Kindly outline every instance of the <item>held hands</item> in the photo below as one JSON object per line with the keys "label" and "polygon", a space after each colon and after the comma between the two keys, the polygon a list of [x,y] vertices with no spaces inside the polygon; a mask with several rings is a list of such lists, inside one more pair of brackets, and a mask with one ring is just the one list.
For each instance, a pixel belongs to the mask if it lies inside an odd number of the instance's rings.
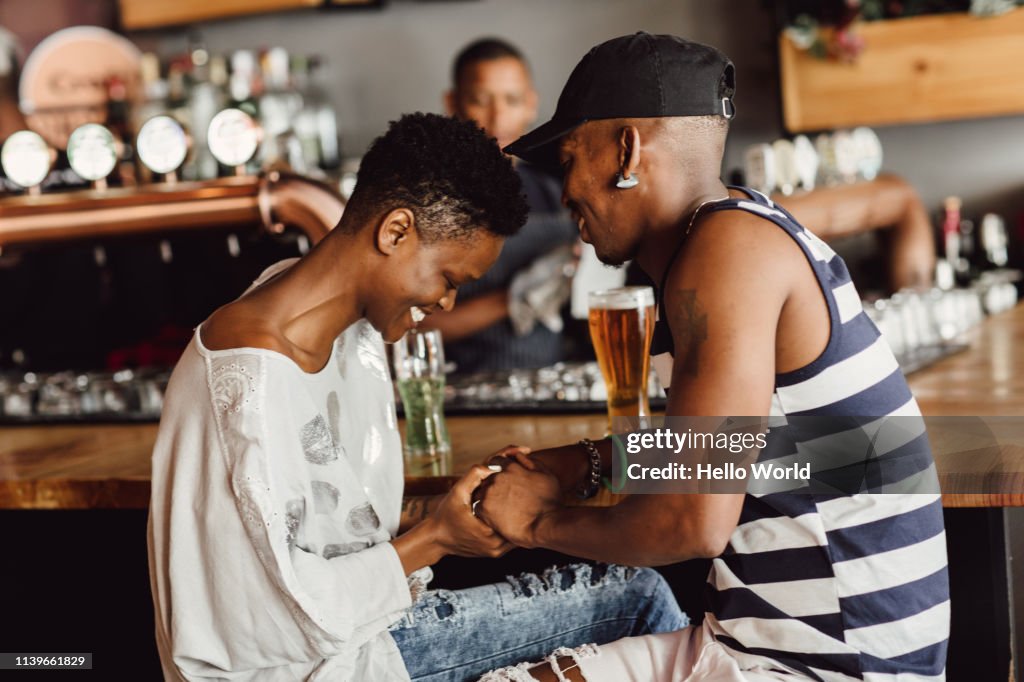
{"label": "held hands", "polygon": [[560,508],[562,491],[558,480],[544,463],[520,452],[502,458],[502,471],[488,478],[474,494],[476,515],[507,540],[516,545],[529,548],[537,546],[536,530],[539,521],[543,516]]}
{"label": "held hands", "polygon": [[514,547],[489,526],[471,512],[472,494],[483,481],[494,474],[494,470],[482,465],[476,465],[458,481],[441,501],[433,513],[427,520],[434,528],[435,540],[444,550],[446,554],[468,557],[500,557]]}

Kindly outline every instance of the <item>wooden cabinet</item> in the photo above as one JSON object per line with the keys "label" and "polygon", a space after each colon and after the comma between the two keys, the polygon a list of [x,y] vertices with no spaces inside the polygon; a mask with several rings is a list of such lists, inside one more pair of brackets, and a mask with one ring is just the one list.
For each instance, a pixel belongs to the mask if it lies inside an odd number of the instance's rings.
{"label": "wooden cabinet", "polygon": [[783,108],[786,128],[793,132],[854,126],[911,123],[1024,113],[1024,7],[996,17],[977,17],[965,14],[946,14],[864,23],[857,28],[867,45],[854,64],[821,60],[797,49],[784,34],[779,40]]}
{"label": "wooden cabinet", "polygon": [[172,2],[161,0],[119,0],[123,29],[130,30],[151,28],[245,15],[301,8],[309,8],[327,5],[335,6],[356,5],[375,5],[380,0],[295,0],[176,0]]}

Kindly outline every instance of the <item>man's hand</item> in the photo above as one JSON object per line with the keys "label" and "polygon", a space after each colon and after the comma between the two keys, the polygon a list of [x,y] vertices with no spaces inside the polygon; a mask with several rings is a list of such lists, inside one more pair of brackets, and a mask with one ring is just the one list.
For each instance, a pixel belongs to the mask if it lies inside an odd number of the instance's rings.
{"label": "man's hand", "polygon": [[482,500],[476,510],[477,516],[491,526],[498,533],[513,544],[528,548],[536,546],[534,531],[541,517],[561,508],[561,487],[558,480],[543,464],[524,455],[516,455],[515,460],[505,466],[502,472],[491,477],[482,491]]}

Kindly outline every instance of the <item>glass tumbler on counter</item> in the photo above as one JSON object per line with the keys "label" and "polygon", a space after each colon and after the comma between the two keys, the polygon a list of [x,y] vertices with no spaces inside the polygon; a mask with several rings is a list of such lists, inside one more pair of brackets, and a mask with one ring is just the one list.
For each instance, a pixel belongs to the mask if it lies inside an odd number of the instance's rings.
{"label": "glass tumbler on counter", "polygon": [[445,381],[442,339],[439,330],[412,330],[393,345],[393,361],[397,385],[404,409],[405,425],[404,449],[407,474],[415,476],[430,475],[448,475],[451,470],[451,445],[445,422],[443,409]]}
{"label": "glass tumbler on counter", "polygon": [[655,324],[654,296],[652,288],[633,286],[589,293],[589,330],[600,368],[607,388],[608,432],[612,433],[612,418],[617,417],[650,417],[648,394],[648,380],[650,364],[649,352]]}

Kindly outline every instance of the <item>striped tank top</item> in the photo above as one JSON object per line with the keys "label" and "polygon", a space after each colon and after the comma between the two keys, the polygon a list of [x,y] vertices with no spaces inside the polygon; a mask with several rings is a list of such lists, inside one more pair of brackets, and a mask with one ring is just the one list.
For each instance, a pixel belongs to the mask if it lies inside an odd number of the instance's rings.
{"label": "striped tank top", "polygon": [[[765,218],[790,235],[808,259],[827,302],[832,331],[825,350],[817,359],[800,369],[775,376],[768,443],[759,460],[801,456],[826,468],[842,468],[846,441],[858,442],[869,432],[875,461],[897,462],[876,480],[864,472],[864,490],[831,494],[761,491],[749,484],[739,522],[724,553],[713,561],[707,582],[706,617],[716,637],[745,667],[786,668],[820,680],[944,680],[950,609],[945,537],[942,510],[930,449],[918,407],[888,346],[864,311],[844,262],[831,248],[763,194],[736,187],[750,199],[727,199],[705,206],[703,213],[738,209]],[[659,313],[651,355],[664,386],[670,385],[672,344],[660,294]],[[784,427],[806,418],[826,423],[831,432]],[[901,425],[884,438],[882,423]],[[865,471],[863,450],[858,450],[860,471]],[[845,427],[860,438],[846,438]]]}

